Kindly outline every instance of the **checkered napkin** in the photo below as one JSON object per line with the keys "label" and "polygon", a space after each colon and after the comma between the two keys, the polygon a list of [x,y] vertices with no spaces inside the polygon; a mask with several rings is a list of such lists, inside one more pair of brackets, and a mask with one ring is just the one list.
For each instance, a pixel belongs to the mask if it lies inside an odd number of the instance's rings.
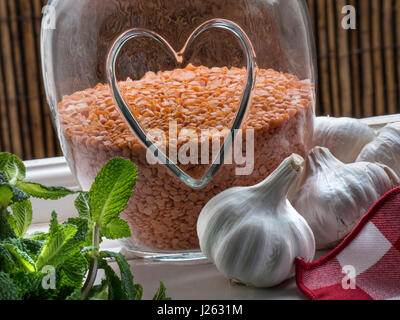
{"label": "checkered napkin", "polygon": [[400,187],[385,195],[382,199],[378,201],[350,235],[332,252],[325,257],[314,263],[307,263],[299,258],[296,263],[296,270],[297,284],[300,290],[313,300],[400,300]]}

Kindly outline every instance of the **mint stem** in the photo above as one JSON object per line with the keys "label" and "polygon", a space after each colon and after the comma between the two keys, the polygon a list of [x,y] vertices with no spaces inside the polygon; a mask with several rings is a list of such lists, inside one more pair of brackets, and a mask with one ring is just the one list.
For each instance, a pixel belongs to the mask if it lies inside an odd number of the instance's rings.
{"label": "mint stem", "polygon": [[98,266],[99,242],[100,244],[100,231],[98,226],[95,222],[93,229],[93,240],[92,238],[93,245],[96,249],[96,252],[91,257],[90,265],[89,268],[89,272],[86,280],[82,289],[82,294],[83,300],[86,300],[95,282],[97,276]]}

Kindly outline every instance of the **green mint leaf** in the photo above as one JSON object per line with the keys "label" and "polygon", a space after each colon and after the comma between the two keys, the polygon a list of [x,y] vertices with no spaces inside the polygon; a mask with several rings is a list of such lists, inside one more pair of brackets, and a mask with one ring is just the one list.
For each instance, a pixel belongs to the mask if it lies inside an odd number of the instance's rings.
{"label": "green mint leaf", "polygon": [[[15,186],[7,182],[8,183],[0,183],[0,211],[2,207],[3,209],[12,203],[15,203],[24,201],[30,199],[29,195],[24,192]],[[12,197],[11,195],[11,201],[8,201],[8,204],[6,205],[8,199],[9,199],[11,193]]]}
{"label": "green mint leaf", "polygon": [[56,214],[53,211],[49,234],[44,245],[36,263],[37,270],[41,270],[45,265],[50,265],[56,268],[63,263],[75,253],[76,247],[72,246],[70,242],[74,237],[79,229],[75,226],[70,224],[58,225],[57,218]]}
{"label": "green mint leaf", "polygon": [[143,289],[142,285],[138,284],[134,284],[135,289],[135,293],[136,293],[133,300],[141,300],[143,295]]}
{"label": "green mint leaf", "polygon": [[25,166],[22,161],[16,156],[12,154],[6,153],[0,153],[0,171],[2,171],[6,176],[8,180],[11,184],[15,184],[17,181],[21,181],[25,179],[26,175],[26,170]]}
{"label": "green mint leaf", "polygon": [[[80,192],[79,196],[76,198],[75,202],[75,206],[78,212],[80,218],[83,219],[87,220],[89,224],[89,230],[86,241],[85,246],[88,246],[92,244],[92,238],[93,224],[91,220],[89,202],[89,196],[90,196],[88,192]],[[101,242],[101,239],[98,240]]]}
{"label": "green mint leaf", "polygon": [[2,241],[10,239],[17,238],[17,236],[12,228],[9,223],[7,217],[5,217],[0,215],[0,241]]}
{"label": "green mint leaf", "polygon": [[102,284],[93,286],[87,298],[89,300],[107,300],[108,298],[108,291],[107,293],[108,284],[106,280],[102,280]]}
{"label": "green mint leaf", "polygon": [[0,246],[0,270],[10,273],[14,271],[16,266],[16,262],[14,257],[10,252],[8,249],[1,245]]}
{"label": "green mint leaf", "polygon": [[[20,269],[24,270],[28,272],[35,272],[36,270],[35,264],[33,260],[29,255],[28,253],[24,251],[21,247],[21,242],[20,244],[19,239],[11,239],[11,240],[4,242],[3,241],[0,245],[3,249],[7,249],[12,256],[13,256],[15,265],[16,265],[16,270],[20,270]],[[17,267],[19,266],[20,268]]]}
{"label": "green mint leaf", "polygon": [[62,270],[68,276],[76,272],[80,275],[82,268],[77,267],[84,265],[85,271],[87,270],[87,261],[80,252],[81,247],[85,244],[88,234],[88,221],[80,218],[71,218],[61,225],[58,224],[57,215],[53,211],[50,226],[50,230],[41,253],[37,261],[37,266],[39,270],[46,265],[51,265],[55,267],[62,265]]}
{"label": "green mint leaf", "polygon": [[[119,214],[124,210],[133,191],[133,188],[136,182],[137,172],[137,168],[131,161],[118,158],[112,160],[105,165],[96,178],[94,183],[90,191],[89,203],[92,222],[95,222],[100,229],[100,234],[103,235],[107,234],[107,225],[112,222],[114,224],[109,227],[113,230],[111,233],[115,239],[118,235],[117,227],[121,224],[115,223],[115,219],[119,218]],[[121,238],[126,237],[126,231],[124,225],[120,235]]]}
{"label": "green mint leaf", "polygon": [[15,203],[23,201],[29,199],[29,195],[24,192],[18,188],[14,185],[8,182],[7,179],[4,179],[5,176],[0,173],[0,213],[6,209],[11,203]]}
{"label": "green mint leaf", "polygon": [[18,236],[16,231],[17,229],[15,217],[8,212],[7,213],[5,217],[6,218],[9,225],[12,229],[18,238]]}
{"label": "green mint leaf", "polygon": [[26,238],[22,239],[19,239],[21,243],[21,245],[24,251],[35,261],[36,261],[46,241],[42,240],[24,239]]}
{"label": "green mint leaf", "polygon": [[57,231],[59,228],[58,217],[56,212],[54,210],[51,215],[50,226],[49,230],[49,234],[57,232]]}
{"label": "green mint leaf", "polygon": [[29,194],[26,193],[22,190],[14,185],[10,184],[10,186],[13,192],[13,200],[12,198],[13,203],[21,202],[29,199],[30,198]]}
{"label": "green mint leaf", "polygon": [[114,240],[118,239],[127,238],[131,236],[131,231],[127,221],[124,220],[120,218],[115,218],[107,223],[107,224],[103,226],[101,234],[101,236],[105,236],[107,239]]}
{"label": "green mint leaf", "polygon": [[171,300],[171,298],[166,296],[166,288],[163,282],[160,281],[160,285],[158,290],[153,298],[153,300]]}
{"label": "green mint leaf", "polygon": [[67,301],[79,301],[83,299],[82,295],[81,290],[80,288],[77,288],[73,293],[66,298]]}
{"label": "green mint leaf", "polygon": [[12,200],[14,195],[13,194],[12,187],[7,184],[0,184],[0,216],[4,210],[9,206]]}
{"label": "green mint leaf", "polygon": [[10,273],[14,273],[18,271],[27,272],[25,271],[31,272],[35,270],[34,263],[43,245],[43,241],[37,241],[26,239],[13,238],[9,238],[5,240],[0,242],[0,270],[6,271]]}
{"label": "green mint leaf", "polygon": [[0,152],[0,171],[5,172],[5,169],[11,157],[11,154],[6,152]]}
{"label": "green mint leaf", "polygon": [[74,203],[75,203],[75,206],[79,214],[79,217],[87,220],[90,221],[90,213],[89,198],[90,194],[87,192],[80,192],[79,196],[76,199]]}
{"label": "green mint leaf", "polygon": [[77,232],[75,235],[73,240],[74,240],[76,247],[80,247],[80,244],[84,244],[87,238],[89,229],[88,222],[86,219],[78,218],[70,218],[62,225],[66,225],[68,224],[77,227]]}
{"label": "green mint leaf", "polygon": [[101,254],[102,258],[114,258],[117,263],[119,267],[121,276],[121,284],[125,294],[128,300],[135,300],[139,295],[141,298],[141,292],[138,293],[137,290],[138,288],[134,286],[133,277],[131,272],[131,268],[124,255],[120,253],[116,253],[107,251],[102,251]]}
{"label": "green mint leaf", "polygon": [[81,289],[83,279],[88,269],[88,262],[85,256],[82,253],[78,252],[63,263],[60,270],[60,286],[63,287],[77,288]]}
{"label": "green mint leaf", "polygon": [[74,226],[77,228],[77,232],[72,240],[69,242],[68,247],[64,248],[72,252],[78,252],[78,251],[82,252],[82,248],[86,246],[91,244],[92,236],[91,230],[89,228],[88,220],[80,218],[70,218],[62,225],[69,224]]}
{"label": "green mint leaf", "polygon": [[0,184],[7,183],[8,183],[8,180],[5,174],[1,171],[0,172]]}
{"label": "green mint leaf", "polygon": [[110,267],[105,259],[101,259],[99,262],[99,268],[104,270],[105,274],[105,281],[107,282],[108,290],[108,300],[128,300],[128,298],[121,280],[112,268]]}
{"label": "green mint leaf", "polygon": [[43,232],[35,232],[33,233],[28,235],[27,238],[31,240],[40,240],[45,241],[47,238],[47,233]]}
{"label": "green mint leaf", "polygon": [[62,187],[49,187],[42,185],[38,183],[28,182],[24,182],[20,181],[15,184],[21,190],[33,197],[36,198],[48,200],[56,200],[60,199],[69,195],[75,194],[75,192],[66,188]]}
{"label": "green mint leaf", "polygon": [[22,300],[22,298],[18,292],[18,288],[10,278],[9,275],[3,272],[0,272],[0,300]]}
{"label": "green mint leaf", "polygon": [[44,294],[43,296],[42,281],[43,275],[38,272],[33,273],[17,272],[19,273],[12,274],[11,277],[12,280],[17,287],[17,290],[20,296],[25,300],[36,300],[45,298]]}
{"label": "green mint leaf", "polygon": [[25,235],[32,221],[32,205],[30,201],[29,200],[25,200],[25,201],[15,203],[15,204],[11,206],[11,208],[13,212],[12,221],[13,221],[12,225],[17,236],[21,238],[23,238]]}

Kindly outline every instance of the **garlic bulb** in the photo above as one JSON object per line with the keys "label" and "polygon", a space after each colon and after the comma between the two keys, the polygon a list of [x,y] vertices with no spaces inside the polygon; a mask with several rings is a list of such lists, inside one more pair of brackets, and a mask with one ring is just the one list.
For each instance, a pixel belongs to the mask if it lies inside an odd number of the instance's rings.
{"label": "garlic bulb", "polygon": [[197,229],[201,248],[206,257],[213,262],[222,273],[234,280],[257,287],[271,287],[279,284],[294,275],[294,262],[296,257],[301,257],[308,261],[313,259],[315,252],[315,242],[312,232],[303,217],[297,213],[287,199],[288,190],[291,184],[301,172],[304,164],[304,159],[297,155],[293,155],[284,161],[276,171],[269,176],[266,180],[255,186],[233,188],[225,191],[213,198],[203,209],[198,220]]}
{"label": "garlic bulb", "polygon": [[326,249],[336,245],[347,236],[377,200],[399,183],[399,178],[391,169],[383,165],[363,162],[348,164],[344,164],[333,156],[328,149],[317,147],[310,152],[303,177],[299,183],[300,187],[295,193],[291,192],[290,199],[293,205],[309,224],[315,236],[317,249]]}
{"label": "garlic bulb", "polygon": [[395,171],[398,176],[400,176],[400,123],[394,123],[388,125],[381,130],[377,138],[373,141],[364,147],[356,161],[363,161],[379,163],[386,165]]}
{"label": "garlic bulb", "polygon": [[335,157],[345,163],[350,163],[354,162],[364,146],[370,142],[375,138],[375,132],[368,126],[356,119],[350,118],[318,117],[317,116],[315,123],[313,146],[325,147],[329,149]]}

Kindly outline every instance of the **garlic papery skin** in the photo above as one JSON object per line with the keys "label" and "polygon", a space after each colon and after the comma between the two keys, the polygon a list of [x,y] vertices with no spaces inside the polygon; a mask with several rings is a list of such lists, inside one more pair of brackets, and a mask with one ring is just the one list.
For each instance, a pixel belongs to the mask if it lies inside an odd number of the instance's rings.
{"label": "garlic papery skin", "polygon": [[329,249],[335,246],[348,235],[373,205],[379,199],[399,183],[399,178],[391,169],[383,165],[363,162],[348,164],[344,164],[333,156],[328,149],[317,147],[310,151],[299,189],[295,192],[291,192],[290,200],[298,212],[303,215],[314,233],[317,249]]}
{"label": "garlic papery skin", "polygon": [[334,156],[344,163],[351,163],[355,162],[363,147],[375,139],[375,131],[368,126],[362,123],[360,120],[351,118],[317,117],[315,121],[315,124],[313,140],[313,147],[325,147],[329,149]]}
{"label": "garlic papery skin", "polygon": [[400,123],[392,123],[383,128],[379,133],[378,137],[373,141],[364,147],[357,159],[358,162],[369,162],[380,163],[386,165],[395,171],[398,176],[400,176]]}
{"label": "garlic papery skin", "polygon": [[245,284],[256,287],[273,287],[294,276],[294,264],[296,257],[301,257],[310,262],[315,254],[315,242],[313,234],[306,221],[293,207],[287,199],[288,190],[291,184],[300,174],[304,165],[304,159],[296,154],[288,158],[265,180],[256,186],[248,187],[238,187],[227,190],[213,198],[203,209],[198,219],[197,230],[201,249],[205,256],[216,265],[219,271],[228,277]]}

